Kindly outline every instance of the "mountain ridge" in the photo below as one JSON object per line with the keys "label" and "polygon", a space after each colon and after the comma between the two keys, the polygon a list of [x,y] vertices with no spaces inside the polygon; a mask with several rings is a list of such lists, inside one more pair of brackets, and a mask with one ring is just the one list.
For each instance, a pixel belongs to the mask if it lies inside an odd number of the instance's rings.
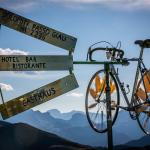
{"label": "mountain ridge", "polygon": [[67,140],[57,136],[57,135],[40,130],[36,128],[23,123],[10,124],[0,121],[0,126],[1,124],[0,131],[0,149],[3,150],[13,149],[18,150],[42,150],[42,149],[46,150],[57,149],[57,148],[62,149],[70,149],[68,150],[75,149],[95,149],[88,146],[82,145],[77,143],[71,142]]}
{"label": "mountain ridge", "polygon": [[[2,121],[0,121],[0,150],[7,150],[11,149],[18,150],[61,150],[106,150],[106,148],[102,147],[91,147],[86,145],[82,145],[77,143],[71,142],[58,136],[54,134],[43,131],[29,125],[23,123],[19,123],[13,124]],[[150,146],[148,145],[143,147],[133,146],[132,147],[128,145],[117,145],[119,146],[114,146],[114,150],[149,150],[150,148]]]}
{"label": "mountain ridge", "polygon": [[[36,111],[30,110],[6,120],[13,123],[21,122],[30,124],[30,125],[45,131],[48,132],[56,134],[61,137],[65,138],[71,141],[80,143],[81,144],[93,146],[106,146],[107,144],[107,135],[106,133],[102,134],[99,134],[92,130],[92,129],[89,125],[84,112],[72,111],[73,112],[64,114],[69,116],[71,120],[64,120],[60,118],[52,116],[50,115],[50,111],[43,113],[40,112],[40,111]],[[144,136],[144,135],[137,124],[137,122],[131,120],[128,113],[124,112],[125,111],[120,111],[117,119],[116,122],[113,127],[113,134],[114,144],[117,145],[125,144],[129,142],[134,140],[139,139]]]}

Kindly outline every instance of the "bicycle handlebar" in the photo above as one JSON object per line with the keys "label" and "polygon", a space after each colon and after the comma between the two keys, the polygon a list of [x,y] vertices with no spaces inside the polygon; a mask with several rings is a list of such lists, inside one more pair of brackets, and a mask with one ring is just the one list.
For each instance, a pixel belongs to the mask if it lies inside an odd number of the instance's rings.
{"label": "bicycle handlebar", "polygon": [[124,55],[124,51],[120,49],[115,48],[111,48],[105,47],[107,48],[102,47],[98,47],[93,49],[90,48],[92,47],[89,47],[87,57],[87,61],[88,59],[88,54],[89,56],[89,60],[92,61],[96,61],[92,59],[92,56],[93,52],[98,51],[100,50],[105,51],[109,53],[111,58],[113,59],[117,59],[116,58],[122,59]]}

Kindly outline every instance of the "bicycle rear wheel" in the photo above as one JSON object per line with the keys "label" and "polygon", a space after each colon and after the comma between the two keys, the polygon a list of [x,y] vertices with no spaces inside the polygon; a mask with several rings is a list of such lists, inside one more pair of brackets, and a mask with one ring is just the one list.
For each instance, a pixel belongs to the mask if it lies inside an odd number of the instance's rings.
{"label": "bicycle rear wheel", "polygon": [[[106,97],[106,89],[105,91],[106,85],[105,74],[104,70],[100,70],[93,75],[88,85],[86,93],[85,105],[87,118],[90,125],[96,132],[103,133],[107,131],[107,116]],[[112,74],[110,73],[109,72],[110,78],[110,82],[109,80],[110,85],[111,101],[112,122],[113,125],[117,117],[119,108],[117,107],[116,106],[120,104],[119,88],[118,87],[116,80]]]}
{"label": "bicycle rear wheel", "polygon": [[139,106],[136,110],[137,116],[137,120],[140,127],[145,134],[150,135],[150,70],[146,71],[139,81],[137,87],[135,95],[136,101],[137,99],[138,104],[141,104],[141,106]]}

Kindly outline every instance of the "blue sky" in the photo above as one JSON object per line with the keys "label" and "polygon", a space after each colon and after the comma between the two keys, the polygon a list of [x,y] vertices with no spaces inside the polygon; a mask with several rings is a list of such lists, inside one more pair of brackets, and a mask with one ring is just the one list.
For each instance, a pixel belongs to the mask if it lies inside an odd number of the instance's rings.
{"label": "blue sky", "polygon": [[[149,0],[73,0],[39,0],[35,1],[31,0],[0,0],[0,6],[23,16],[30,19],[75,37],[78,39],[74,54],[74,60],[85,60],[88,47],[95,42],[105,40],[110,42],[115,46],[119,40],[122,42],[122,48],[125,52],[125,57],[138,57],[139,53],[139,48],[134,43],[135,40],[140,39],[146,39],[150,38],[150,4]],[[0,83],[6,84],[4,88],[9,90],[3,90],[5,102],[18,96],[35,89],[41,86],[54,81],[69,74],[69,72],[55,71],[49,71],[47,72],[22,73],[6,72],[1,72],[0,77]],[[3,26],[1,27],[0,34],[0,53],[26,53],[36,55],[65,55],[69,53],[61,48],[56,47],[23,34]],[[54,99],[39,106],[33,109],[38,109],[42,111],[45,111],[49,109],[59,109],[60,111],[67,112],[73,110],[84,110],[84,104],[86,88],[89,80],[93,73],[99,69],[100,69],[104,66],[89,66],[75,65],[73,71],[78,81],[80,87],[64,95]],[[132,87],[136,63],[132,63],[127,67],[119,67],[120,76],[123,81]],[[150,55],[150,51],[146,48],[144,55],[144,60],[148,68],[150,67],[149,57]],[[100,53],[99,60],[104,60],[105,55]]]}

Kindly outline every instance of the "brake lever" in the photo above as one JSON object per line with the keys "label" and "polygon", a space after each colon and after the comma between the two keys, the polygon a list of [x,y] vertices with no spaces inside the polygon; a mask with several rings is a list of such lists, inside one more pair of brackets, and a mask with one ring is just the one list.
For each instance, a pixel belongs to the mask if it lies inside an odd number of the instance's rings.
{"label": "brake lever", "polygon": [[87,54],[86,60],[87,62],[89,58],[89,54],[91,50],[91,47],[89,47]]}

